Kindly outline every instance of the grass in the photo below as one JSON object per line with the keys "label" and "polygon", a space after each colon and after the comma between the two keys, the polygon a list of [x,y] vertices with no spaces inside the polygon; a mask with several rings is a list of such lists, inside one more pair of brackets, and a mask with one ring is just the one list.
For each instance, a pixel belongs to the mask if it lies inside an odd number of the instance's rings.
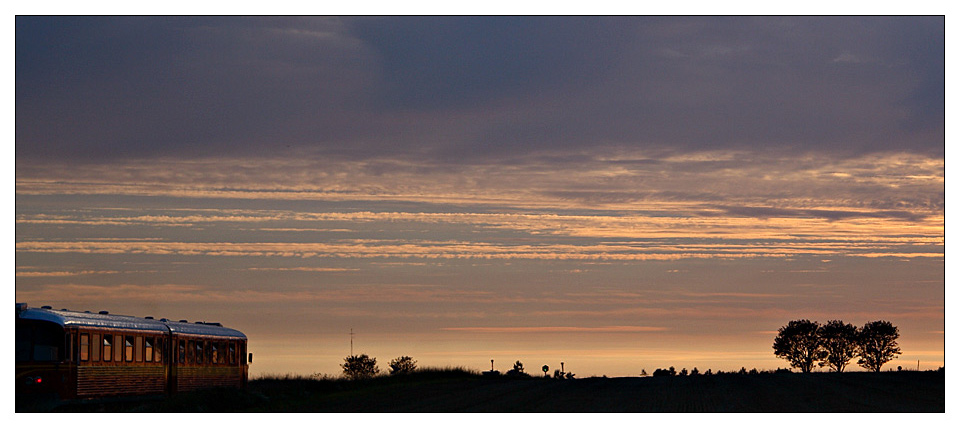
{"label": "grass", "polygon": [[484,377],[476,371],[460,367],[426,368],[404,376],[383,375],[363,380],[349,380],[333,376],[267,375],[251,380],[246,389],[219,389],[186,393],[163,399],[63,405],[56,411],[165,412],[945,412],[945,378],[943,372],[823,373],[771,373],[629,378],[594,378],[563,380],[541,378]]}

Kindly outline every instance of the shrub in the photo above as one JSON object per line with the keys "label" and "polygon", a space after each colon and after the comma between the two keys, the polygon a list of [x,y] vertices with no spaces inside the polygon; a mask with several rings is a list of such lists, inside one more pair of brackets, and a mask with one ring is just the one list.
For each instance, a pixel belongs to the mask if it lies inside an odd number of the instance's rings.
{"label": "shrub", "polygon": [[376,358],[370,358],[365,354],[348,356],[343,360],[345,361],[341,366],[345,377],[356,380],[370,378],[377,375],[379,373],[379,369],[376,364]]}
{"label": "shrub", "polygon": [[530,377],[530,375],[524,372],[524,368],[522,362],[518,360],[514,364],[511,370],[505,373],[507,376],[514,377]]}
{"label": "shrub", "polygon": [[389,363],[390,373],[392,375],[398,375],[409,374],[413,372],[417,369],[417,361],[408,356],[402,356],[394,359]]}

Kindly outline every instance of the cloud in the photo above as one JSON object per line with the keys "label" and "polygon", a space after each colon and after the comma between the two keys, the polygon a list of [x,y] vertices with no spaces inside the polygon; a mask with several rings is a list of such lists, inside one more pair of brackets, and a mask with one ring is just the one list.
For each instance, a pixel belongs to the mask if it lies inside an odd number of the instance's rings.
{"label": "cloud", "polygon": [[257,267],[246,268],[251,271],[275,271],[279,272],[290,271],[314,272],[327,273],[352,272],[358,272],[361,269],[341,268],[306,267],[271,268]]}
{"label": "cloud", "polygon": [[535,327],[446,327],[439,329],[443,331],[474,333],[584,333],[624,333],[657,332],[669,331],[671,329],[664,327],[640,326],[612,326],[590,327],[550,326],[537,326]]}
{"label": "cloud", "polygon": [[944,17],[337,17],[17,17],[16,156],[20,160],[183,159],[227,153],[254,155],[310,149],[323,155],[355,160],[389,156],[468,164],[479,159],[508,159],[545,151],[574,152],[584,147],[715,149],[770,149],[857,154],[899,150],[942,157],[944,136]]}
{"label": "cloud", "polygon": [[15,274],[16,277],[32,278],[41,277],[64,277],[90,275],[108,275],[121,273],[118,271],[96,271],[92,270],[76,271],[18,271]]}
{"label": "cloud", "polygon": [[[910,221],[921,221],[926,215],[905,211],[874,210],[854,211],[805,209],[787,209],[767,207],[749,207],[745,206],[735,207],[715,206],[729,215],[763,218],[777,217],[786,218],[823,218],[831,221],[852,218],[883,218],[900,219]],[[709,216],[716,215],[712,213],[703,213]]]}

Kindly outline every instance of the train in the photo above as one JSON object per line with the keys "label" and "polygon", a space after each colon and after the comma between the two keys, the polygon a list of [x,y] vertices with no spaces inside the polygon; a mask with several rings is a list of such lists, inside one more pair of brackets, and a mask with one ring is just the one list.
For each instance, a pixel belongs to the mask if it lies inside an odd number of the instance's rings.
{"label": "train", "polygon": [[16,389],[17,401],[42,399],[62,401],[134,396],[162,396],[187,391],[220,387],[242,388],[246,386],[249,366],[253,359],[253,353],[247,353],[247,337],[241,332],[214,322],[193,322],[110,314],[106,311],[74,311],[46,306],[36,308],[17,302],[15,331]]}

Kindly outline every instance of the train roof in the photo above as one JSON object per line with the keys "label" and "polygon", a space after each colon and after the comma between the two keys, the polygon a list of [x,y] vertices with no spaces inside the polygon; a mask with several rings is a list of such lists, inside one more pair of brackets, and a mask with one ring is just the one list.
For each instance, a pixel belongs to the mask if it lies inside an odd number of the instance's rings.
{"label": "train roof", "polygon": [[47,306],[39,308],[29,308],[26,304],[17,303],[17,318],[52,322],[64,327],[71,326],[78,326],[160,332],[164,333],[171,332],[180,334],[238,338],[247,338],[242,332],[230,328],[224,327],[219,323],[189,322],[185,320],[173,321],[165,319],[142,318],[133,316],[110,314],[104,311],[98,313],[75,311],[65,309],[55,310]]}

